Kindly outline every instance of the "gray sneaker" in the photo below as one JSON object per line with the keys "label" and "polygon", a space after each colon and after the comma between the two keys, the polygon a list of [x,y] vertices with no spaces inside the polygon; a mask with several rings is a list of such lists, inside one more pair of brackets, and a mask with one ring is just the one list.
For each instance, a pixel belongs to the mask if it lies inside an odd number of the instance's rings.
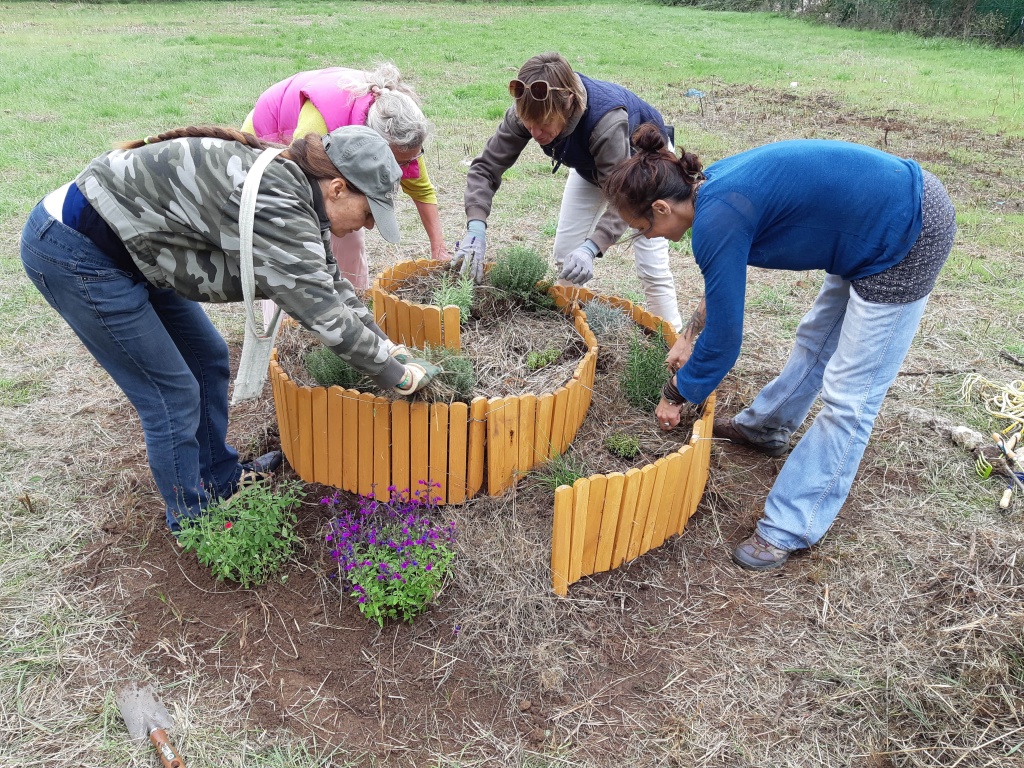
{"label": "gray sneaker", "polygon": [[765,571],[781,567],[789,558],[791,551],[779,548],[767,542],[755,532],[736,547],[732,553],[732,560],[738,565],[748,570]]}

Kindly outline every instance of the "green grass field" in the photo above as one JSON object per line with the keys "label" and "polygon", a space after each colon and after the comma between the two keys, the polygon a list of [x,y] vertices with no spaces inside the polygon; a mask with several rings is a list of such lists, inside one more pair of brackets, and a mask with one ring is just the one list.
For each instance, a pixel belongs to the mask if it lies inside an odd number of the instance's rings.
{"label": "green grass field", "polygon": [[[973,458],[941,437],[913,409],[988,430],[994,422],[957,396],[963,371],[1009,381],[1022,373],[999,352],[1024,357],[1024,54],[947,40],[847,31],[765,14],[715,13],[629,0],[580,4],[281,2],[104,4],[6,3],[0,10],[0,632],[0,766],[154,766],[150,751],[130,745],[109,691],[124,677],[155,675],[176,707],[181,749],[189,767],[434,766],[808,766],[1024,765],[1024,541],[1019,504],[1006,515],[994,509],[1003,486],[974,478]],[[299,688],[287,707],[275,699],[269,668],[227,672],[220,665],[239,641],[231,632],[211,653],[199,653],[186,638],[197,617],[181,614],[168,593],[158,641],[138,652],[139,618],[131,612],[134,579],[152,571],[146,552],[166,545],[135,413],[23,275],[18,255],[19,230],[35,202],[115,143],[185,124],[240,124],[264,88],[299,70],[391,59],[415,85],[436,128],[426,150],[449,245],[463,233],[462,190],[467,168],[509,104],[505,85],[525,58],[551,48],[563,52],[581,72],[627,85],[662,110],[681,144],[710,161],[767,141],[813,136],[854,140],[915,158],[945,181],[957,205],[960,233],[910,355],[881,415],[847,509],[825,541],[774,578],[752,579],[728,564],[728,549],[756,518],[776,466],[728,448],[715,450],[706,499],[683,537],[619,574],[585,583],[558,602],[546,587],[543,515],[512,498],[500,516],[468,515],[460,543],[463,565],[440,610],[463,633],[446,645],[421,627],[389,629],[348,656],[343,646],[332,679]],[[721,413],[737,411],[784,362],[796,323],[817,292],[818,275],[751,273],[743,356],[718,401]],[[490,223],[488,241],[550,248],[563,183],[534,146],[505,177]],[[352,711],[374,725],[343,737],[319,727],[327,689],[348,678],[373,693],[374,705]],[[428,250],[409,201],[400,210],[404,243],[396,248],[372,237],[371,270]],[[272,404],[262,402],[233,412],[237,443],[255,446],[273,425]],[[596,286],[628,297],[639,287],[621,247],[600,263]],[[700,277],[685,240],[671,251],[684,313],[701,294]],[[231,344],[240,343],[242,322],[236,307],[211,312]],[[425,672],[401,660],[416,643],[433,650],[435,667]],[[637,672],[612,681],[597,675],[610,661],[634,663]],[[274,728],[249,713],[266,700],[280,703]],[[278,607],[256,592],[254,614],[276,623]],[[447,653],[462,666],[457,688],[448,680]],[[413,689],[428,708],[401,709]]]}

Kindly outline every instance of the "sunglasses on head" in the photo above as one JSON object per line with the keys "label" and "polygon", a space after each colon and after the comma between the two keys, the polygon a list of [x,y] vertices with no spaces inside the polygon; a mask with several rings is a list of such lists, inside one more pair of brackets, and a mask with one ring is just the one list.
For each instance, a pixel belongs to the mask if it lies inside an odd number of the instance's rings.
{"label": "sunglasses on head", "polygon": [[514,79],[509,82],[508,89],[511,96],[516,99],[521,99],[528,90],[532,98],[538,101],[544,101],[548,99],[551,91],[571,91],[567,88],[550,86],[548,82],[543,80],[537,80],[527,85],[527,84],[518,79]]}

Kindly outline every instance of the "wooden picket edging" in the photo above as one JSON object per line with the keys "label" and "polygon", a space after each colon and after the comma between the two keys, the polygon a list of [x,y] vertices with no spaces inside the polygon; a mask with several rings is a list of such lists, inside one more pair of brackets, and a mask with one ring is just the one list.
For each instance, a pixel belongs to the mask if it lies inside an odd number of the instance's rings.
{"label": "wooden picket edging", "polygon": [[[590,405],[597,360],[597,342],[569,289],[551,288],[557,305],[568,311],[587,349],[569,381],[554,392],[487,399],[479,396],[469,404],[398,401],[338,387],[300,387],[286,374],[273,354],[270,370],[283,453],[301,480],[329,485],[354,493],[387,497],[388,486],[415,491],[430,482],[441,504],[461,504],[483,490],[494,497],[506,491],[523,474],[566,450],[581,426]],[[374,310],[383,305],[394,322],[378,314],[378,323],[394,341],[420,346],[447,338],[433,320],[447,315],[427,313],[437,307],[422,307],[422,311],[389,294],[381,299],[382,292],[375,288]],[[388,272],[406,277],[439,264],[434,260],[401,263]],[[458,341],[458,308],[450,307],[454,312],[447,339]]]}
{"label": "wooden picket edging", "polygon": [[[624,472],[578,479],[572,486],[562,486],[555,490],[551,564],[552,585],[556,594],[566,596],[569,585],[585,576],[613,569],[664,543],[669,537],[681,533],[703,495],[708,476],[715,397],[714,392],[705,403],[701,418],[695,423],[689,444],[649,465]],[[654,331],[660,325],[670,346],[678,335],[659,318],[623,299],[601,296],[602,300],[623,310],[642,326]],[[587,289],[576,289],[574,298],[584,303],[595,295]]]}
{"label": "wooden picket edging", "polygon": [[414,275],[442,268],[446,262],[429,259],[421,259],[400,263],[386,270],[373,281],[371,292],[375,320],[393,341],[421,349],[427,344],[455,350],[461,350],[460,315],[458,307],[450,305],[443,308],[404,301],[391,292],[396,285]]}

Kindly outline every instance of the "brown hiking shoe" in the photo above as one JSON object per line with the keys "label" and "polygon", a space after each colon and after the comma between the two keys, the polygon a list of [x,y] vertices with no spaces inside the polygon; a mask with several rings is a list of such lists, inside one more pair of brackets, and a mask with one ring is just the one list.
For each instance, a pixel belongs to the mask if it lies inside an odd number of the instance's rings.
{"label": "brown hiking shoe", "polygon": [[735,425],[731,418],[715,418],[713,425],[713,436],[717,438],[725,438],[736,444],[743,446],[772,457],[780,457],[789,452],[790,448],[789,444],[775,445],[756,443],[745,436]]}
{"label": "brown hiking shoe", "polygon": [[792,552],[774,546],[762,538],[758,534],[754,533],[738,545],[732,552],[732,559],[738,565],[747,570],[762,571],[771,570],[781,567],[788,559]]}

